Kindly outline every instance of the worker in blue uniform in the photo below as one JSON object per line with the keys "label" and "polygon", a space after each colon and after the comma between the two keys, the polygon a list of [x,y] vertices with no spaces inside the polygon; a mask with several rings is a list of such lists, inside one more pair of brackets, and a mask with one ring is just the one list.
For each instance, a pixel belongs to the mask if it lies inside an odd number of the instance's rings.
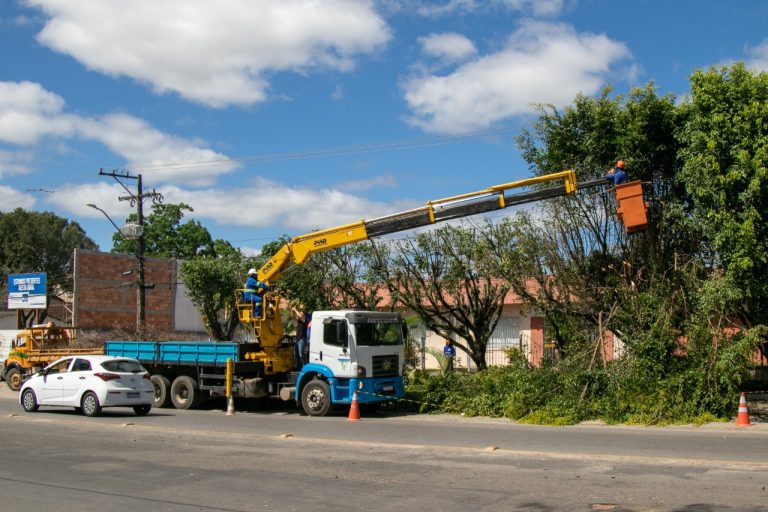
{"label": "worker in blue uniform", "polygon": [[244,288],[243,300],[250,302],[254,305],[254,315],[256,318],[260,318],[262,314],[262,306],[264,293],[269,290],[269,286],[257,279],[257,271],[255,268],[251,268],[248,272],[248,276]]}
{"label": "worker in blue uniform", "polygon": [[614,168],[608,171],[608,174],[603,178],[607,181],[615,186],[623,183],[627,181],[627,176],[625,170],[625,165],[623,160],[619,160]]}

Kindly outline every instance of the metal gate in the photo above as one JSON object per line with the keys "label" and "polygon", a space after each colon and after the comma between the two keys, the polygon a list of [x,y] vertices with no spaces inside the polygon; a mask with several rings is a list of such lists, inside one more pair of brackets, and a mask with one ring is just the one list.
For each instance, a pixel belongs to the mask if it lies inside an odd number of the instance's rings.
{"label": "metal gate", "polygon": [[527,336],[522,336],[520,332],[520,317],[501,317],[495,329],[488,342],[486,353],[486,364],[489,366],[504,366],[508,364],[507,350],[511,348],[515,348],[519,350],[529,359],[529,345]]}

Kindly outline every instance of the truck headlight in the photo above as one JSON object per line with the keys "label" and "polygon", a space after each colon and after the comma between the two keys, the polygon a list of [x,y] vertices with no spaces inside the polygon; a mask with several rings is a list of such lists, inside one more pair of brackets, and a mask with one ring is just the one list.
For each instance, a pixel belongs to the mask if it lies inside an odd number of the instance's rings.
{"label": "truck headlight", "polygon": [[366,368],[362,366],[358,366],[357,373],[357,377],[360,378],[364,378],[367,376],[367,372]]}

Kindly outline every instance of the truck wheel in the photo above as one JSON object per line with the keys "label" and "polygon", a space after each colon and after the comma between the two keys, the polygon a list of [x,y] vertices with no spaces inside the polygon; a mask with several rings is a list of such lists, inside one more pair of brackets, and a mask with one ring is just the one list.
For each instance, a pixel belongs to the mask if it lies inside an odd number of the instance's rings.
{"label": "truck wheel", "polygon": [[26,389],[23,393],[21,399],[22,404],[23,408],[26,412],[36,412],[38,409],[38,405],[34,391],[31,389]]}
{"label": "truck wheel", "polygon": [[200,392],[197,382],[193,378],[186,376],[178,376],[173,382],[171,388],[171,399],[175,408],[184,410],[192,408],[196,405]]}
{"label": "truck wheel", "polygon": [[18,391],[22,384],[22,376],[21,371],[17,368],[12,368],[6,371],[6,382],[9,388],[13,391]]}
{"label": "truck wheel", "polygon": [[318,379],[314,379],[307,384],[302,391],[301,401],[304,411],[311,416],[325,416],[329,411],[331,407],[331,397],[329,385],[325,381]]}
{"label": "truck wheel", "polygon": [[152,375],[150,379],[155,388],[153,407],[164,408],[171,406],[171,395],[170,391],[171,387],[171,383],[169,379],[161,375]]}
{"label": "truck wheel", "polygon": [[82,412],[86,416],[91,417],[95,417],[101,415],[101,406],[98,398],[95,393],[91,392],[87,392],[83,397],[81,403]]}

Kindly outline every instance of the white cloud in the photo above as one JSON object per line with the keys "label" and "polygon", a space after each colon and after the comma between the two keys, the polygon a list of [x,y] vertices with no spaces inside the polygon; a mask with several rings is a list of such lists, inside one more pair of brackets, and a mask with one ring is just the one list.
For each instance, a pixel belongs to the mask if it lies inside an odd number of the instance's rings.
{"label": "white cloud", "polygon": [[[202,190],[189,190],[174,186],[157,187],[157,191],[163,194],[165,203],[186,203],[193,207],[194,212],[185,212],[185,217],[197,219],[210,220],[222,225],[241,226],[250,230],[266,228],[299,234],[381,216],[411,209],[421,205],[411,201],[398,201],[391,203],[373,201],[351,194],[340,186],[323,189],[289,186],[267,179],[255,179],[252,184],[234,189],[224,188],[210,188]],[[86,205],[90,202],[102,209],[120,226],[128,215],[136,210],[127,201],[119,202],[116,198],[126,195],[124,190],[115,183],[99,182],[87,184],[72,184],[57,188],[57,193],[46,197],[47,201],[74,216],[93,219],[104,218],[102,213]],[[251,197],[260,199],[249,203],[248,208],[232,208],[232,198]]]}
{"label": "white cloud", "polygon": [[[45,137],[65,139],[76,137],[101,142],[112,151],[126,159],[126,166],[141,170],[148,180],[156,182],[171,182],[182,179],[186,184],[203,186],[210,185],[217,176],[235,169],[239,165],[226,156],[204,147],[203,141],[186,139],[161,132],[143,120],[126,114],[110,114],[98,117],[84,117],[66,113],[64,100],[35,83],[27,82],[0,82],[0,141],[22,146],[32,146]],[[0,173],[22,172],[28,169],[22,153],[4,155],[0,152]]]}
{"label": "white cloud", "polygon": [[0,149],[0,177],[18,174],[25,174],[33,172],[32,163],[34,159],[34,155],[28,151],[8,151]]}
{"label": "white cloud", "polygon": [[757,71],[768,71],[768,39],[764,40],[758,45],[754,47],[748,48],[747,52],[749,57],[745,63],[748,67]]}
{"label": "white cloud", "polygon": [[506,7],[517,11],[530,12],[533,16],[542,17],[556,16],[562,12],[564,5],[564,0],[500,0]]}
{"label": "white cloud", "polygon": [[[331,227],[413,208],[415,204],[405,201],[386,203],[373,201],[332,188],[323,189],[291,187],[267,179],[256,179],[252,186],[233,189],[212,189],[193,191],[185,190],[175,187],[164,187],[160,189],[168,203],[186,202],[196,210],[188,215],[192,217],[212,219],[219,223],[253,228],[282,228],[292,231],[304,232]],[[259,201],[253,201],[247,209],[233,208],[227,197],[258,197]]]}
{"label": "white cloud", "polygon": [[456,33],[444,33],[442,34],[431,34],[426,37],[419,38],[419,41],[422,46],[422,51],[425,55],[442,60],[449,63],[463,61],[470,57],[474,56],[477,52],[473,42],[464,36]]}
{"label": "white cloud", "polygon": [[494,123],[506,118],[531,112],[531,103],[569,104],[577,93],[593,94],[600,89],[615,64],[632,56],[625,45],[600,34],[578,33],[571,26],[527,20],[509,37],[506,47],[495,53],[480,57],[465,64],[446,76],[424,74],[412,76],[403,83],[404,97],[413,113],[408,122],[429,132],[446,133],[461,133],[485,129]]}
{"label": "white cloud", "polygon": [[449,0],[448,2],[439,5],[435,5],[434,2],[428,2],[417,9],[419,15],[427,17],[435,17],[448,15],[463,12],[474,12],[478,7],[478,3],[474,0]]}
{"label": "white cloud", "polygon": [[0,211],[11,211],[17,208],[22,208],[26,210],[30,209],[36,204],[36,199],[31,195],[6,186],[0,185]]}
{"label": "white cloud", "polygon": [[416,2],[420,5],[415,10],[420,15],[426,17],[439,17],[486,10],[501,8],[515,12],[521,12],[527,15],[538,17],[554,17],[561,13],[565,5],[565,0],[493,0],[484,2],[473,0],[450,0],[444,3],[438,4],[432,1]]}
{"label": "white cloud", "polygon": [[37,37],[42,44],[74,58],[90,69],[112,76],[126,76],[151,85],[157,93],[175,92],[190,100],[214,107],[251,104],[264,101],[268,95],[270,73],[287,71],[304,73],[314,69],[351,70],[358,55],[374,52],[391,39],[390,30],[385,21],[376,11],[372,0],[262,0],[257,3],[247,0],[231,0],[225,3],[202,0],[131,0],[79,0],[75,2],[56,0],[27,0],[28,4],[42,10],[49,20]]}
{"label": "white cloud", "polygon": [[119,201],[118,197],[126,196],[126,190],[113,181],[105,182],[78,184],[67,184],[57,187],[56,192],[46,197],[46,202],[52,204],[74,216],[81,218],[96,219],[102,219],[107,222],[103,212],[86,205],[93,204],[104,211],[118,226],[122,226],[125,220],[131,213],[135,213],[135,206],[131,206],[130,201]]}

